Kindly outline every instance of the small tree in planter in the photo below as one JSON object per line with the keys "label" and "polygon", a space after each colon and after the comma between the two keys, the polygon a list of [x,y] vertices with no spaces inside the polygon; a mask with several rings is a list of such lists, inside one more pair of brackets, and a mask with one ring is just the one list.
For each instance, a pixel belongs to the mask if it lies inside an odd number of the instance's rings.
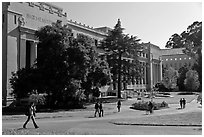
{"label": "small tree in planter", "polygon": [[[148,103],[150,102],[141,101],[137,102],[131,105],[133,106],[131,107],[132,109],[141,110],[148,110]],[[153,102],[153,107],[154,105],[153,109],[156,110],[163,109],[164,108],[168,108],[168,104],[164,101],[161,103],[157,103]]]}

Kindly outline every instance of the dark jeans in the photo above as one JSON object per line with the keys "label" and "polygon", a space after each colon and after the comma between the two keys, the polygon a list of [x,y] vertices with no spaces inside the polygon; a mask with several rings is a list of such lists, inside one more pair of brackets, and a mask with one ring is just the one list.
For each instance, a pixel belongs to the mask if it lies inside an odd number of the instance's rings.
{"label": "dark jeans", "polygon": [[98,115],[103,117],[103,109],[100,109],[100,115]]}
{"label": "dark jeans", "polygon": [[100,117],[100,114],[99,109],[95,109],[95,113],[94,116],[96,117],[97,112],[98,113]]}
{"label": "dark jeans", "polygon": [[119,106],[121,105],[117,106],[118,110],[119,113],[120,111],[121,106]]}
{"label": "dark jeans", "polygon": [[31,118],[33,122],[35,128],[38,128],[38,126],[35,121],[35,117],[33,115],[29,115],[27,118],[26,122],[24,123],[23,128],[26,128],[27,123],[30,121]]}

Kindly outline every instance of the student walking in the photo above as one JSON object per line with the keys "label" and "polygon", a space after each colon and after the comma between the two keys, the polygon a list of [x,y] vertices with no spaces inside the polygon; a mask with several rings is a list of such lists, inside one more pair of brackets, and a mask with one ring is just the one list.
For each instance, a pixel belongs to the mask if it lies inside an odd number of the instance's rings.
{"label": "student walking", "polygon": [[151,115],[153,112],[153,104],[150,100],[148,106],[148,108]]}
{"label": "student walking", "polygon": [[121,105],[121,101],[119,99],[117,103],[118,112],[120,112]]}
{"label": "student walking", "polygon": [[182,110],[183,107],[183,99],[181,98],[179,102],[180,102],[180,106]]}
{"label": "student walking", "polygon": [[186,102],[185,98],[183,98],[183,108],[185,108]]}
{"label": "student walking", "polygon": [[100,118],[102,115],[102,118],[104,113],[103,110],[102,102],[100,102],[99,107],[99,116]]}
{"label": "student walking", "polygon": [[98,113],[100,117],[99,107],[99,103],[97,101],[95,104],[95,112],[94,116],[95,118],[97,113]]}
{"label": "student walking", "polygon": [[24,123],[23,128],[26,128],[27,123],[30,121],[31,118],[35,128],[39,128],[35,121],[35,114],[36,108],[34,102],[31,102],[28,108],[27,109],[29,110],[25,110],[28,112],[26,112],[27,118],[26,122]]}

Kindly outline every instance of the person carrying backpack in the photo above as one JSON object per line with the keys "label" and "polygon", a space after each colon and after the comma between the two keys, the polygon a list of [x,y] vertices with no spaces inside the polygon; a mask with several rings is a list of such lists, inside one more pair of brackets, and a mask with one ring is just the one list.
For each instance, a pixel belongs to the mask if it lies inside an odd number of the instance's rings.
{"label": "person carrying backpack", "polygon": [[121,105],[121,101],[119,99],[117,103],[118,112],[120,112]]}
{"label": "person carrying backpack", "polygon": [[102,102],[100,102],[99,107],[99,117],[101,117],[102,116],[103,118],[103,109]]}
{"label": "person carrying backpack", "polygon": [[96,102],[95,105],[95,112],[94,116],[95,118],[97,113],[98,113],[100,117],[99,106],[98,102]]}
{"label": "person carrying backpack", "polygon": [[31,102],[29,106],[26,111],[25,115],[27,116],[27,119],[23,126],[23,128],[26,128],[27,123],[30,121],[31,118],[35,128],[39,128],[35,120],[35,114],[36,108],[34,102]]}

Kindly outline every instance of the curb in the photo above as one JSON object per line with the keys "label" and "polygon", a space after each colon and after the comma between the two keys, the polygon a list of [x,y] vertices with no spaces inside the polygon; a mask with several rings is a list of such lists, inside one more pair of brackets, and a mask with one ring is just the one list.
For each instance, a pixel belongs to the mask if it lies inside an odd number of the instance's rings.
{"label": "curb", "polygon": [[193,126],[196,127],[202,127],[202,125],[189,125],[175,124],[142,124],[128,123],[115,123],[109,122],[116,125],[129,125],[136,126],[134,125],[139,126],[176,126],[189,127]]}

